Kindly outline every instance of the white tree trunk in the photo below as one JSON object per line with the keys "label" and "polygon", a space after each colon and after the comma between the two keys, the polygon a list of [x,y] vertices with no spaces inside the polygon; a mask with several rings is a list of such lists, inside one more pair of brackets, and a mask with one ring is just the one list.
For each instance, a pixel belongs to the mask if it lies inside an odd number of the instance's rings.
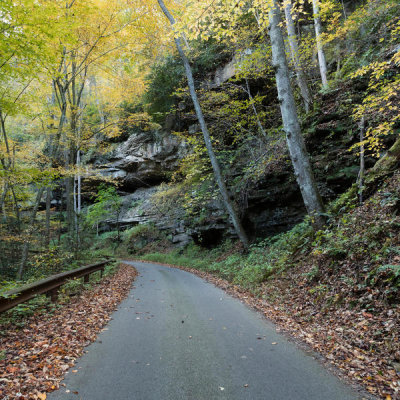
{"label": "white tree trunk", "polygon": [[310,108],[312,102],[312,98],[307,84],[307,80],[301,65],[299,54],[299,50],[296,32],[294,23],[292,15],[292,0],[286,0],[285,7],[285,13],[288,35],[289,42],[292,60],[295,68],[297,81],[303,101],[306,112],[308,112]]}
{"label": "white tree trunk", "polygon": [[78,174],[75,176],[74,181],[74,211],[75,225],[77,240],[78,245],[80,245],[80,225],[81,203],[81,176],[79,170],[81,165],[80,150],[77,150],[76,167],[77,165],[78,170]]}
{"label": "white tree trunk", "polygon": [[319,0],[312,0],[313,8],[314,19],[314,23],[316,38],[317,48],[318,54],[319,66],[321,77],[323,88],[327,89],[329,86],[327,78],[327,66],[322,41],[321,39],[322,29],[321,21],[319,13],[320,13],[319,6]]}
{"label": "white tree trunk", "polygon": [[[78,195],[77,210],[78,214],[82,213],[81,212],[81,182],[82,178],[80,174],[80,172],[78,172],[77,183],[77,197]],[[81,163],[81,153],[79,149],[77,152],[77,165],[80,169]]]}
{"label": "white tree trunk", "polygon": [[273,64],[275,71],[276,81],[284,129],[286,134],[286,138],[296,178],[299,185],[306,208],[308,213],[314,222],[314,227],[319,230],[323,225],[325,221],[323,215],[324,209],[310,164],[308,155],[301,132],[300,126],[297,114],[296,106],[290,82],[289,68],[287,63],[284,40],[282,32],[280,28],[281,24],[280,8],[276,0],[274,0],[272,8],[269,13],[269,33],[271,41]]}
{"label": "white tree trunk", "polygon": [[[202,130],[203,136],[208,153],[214,172],[214,176],[222,196],[224,205],[231,219],[236,232],[245,249],[247,249],[249,245],[248,239],[237,213],[231,200],[224,180],[218,160],[215,155],[210,136],[204,117],[196,92],[192,71],[188,59],[183,51],[180,38],[175,38],[175,43],[184,65],[188,82],[190,92],[198,120]],[[163,0],[157,0],[163,12],[173,26],[175,24],[175,20],[165,5]]]}

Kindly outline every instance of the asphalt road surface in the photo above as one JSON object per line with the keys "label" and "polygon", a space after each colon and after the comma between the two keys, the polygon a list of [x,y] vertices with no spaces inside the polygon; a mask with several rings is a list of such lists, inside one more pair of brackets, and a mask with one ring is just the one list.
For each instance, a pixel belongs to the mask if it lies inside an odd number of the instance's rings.
{"label": "asphalt road surface", "polygon": [[314,358],[312,353],[306,353],[277,332],[275,327],[258,314],[212,285],[187,272],[158,265],[132,262],[139,275],[128,298],[122,302],[106,329],[99,335],[98,340],[87,348],[87,352],[73,368],[78,373],[69,372],[64,382],[66,386],[48,395],[48,399],[121,400],[178,400],[182,399],[203,400],[223,399],[230,400],[339,400],[362,399],[360,395],[329,372]]}

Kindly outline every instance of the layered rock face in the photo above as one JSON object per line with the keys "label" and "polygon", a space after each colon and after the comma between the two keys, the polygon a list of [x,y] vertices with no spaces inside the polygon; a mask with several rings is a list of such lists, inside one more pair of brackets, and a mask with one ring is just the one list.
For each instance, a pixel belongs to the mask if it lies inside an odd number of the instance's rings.
{"label": "layered rock face", "polygon": [[139,131],[130,136],[126,141],[119,143],[115,149],[105,156],[95,159],[94,165],[104,177],[112,178],[118,182],[119,193],[122,197],[122,208],[118,220],[106,220],[101,227],[102,231],[115,230],[118,223],[121,229],[127,229],[135,225],[153,223],[159,230],[167,232],[174,244],[185,245],[191,240],[191,231],[185,228],[182,222],[182,216],[179,212],[169,216],[161,215],[151,198],[159,191],[159,185],[164,182],[168,182],[172,173],[176,171],[179,165],[179,161],[187,151],[187,145],[177,137],[170,133],[163,131]]}
{"label": "layered rock face", "polygon": [[106,161],[97,166],[103,175],[115,178],[121,182],[121,189],[128,192],[132,192],[139,188],[146,187],[151,187],[167,180],[167,175],[177,169],[179,161],[186,149],[186,145],[175,136],[167,133],[158,131],[154,132],[149,131],[147,132],[139,132],[130,136],[126,141],[118,145],[116,149],[108,155]]}

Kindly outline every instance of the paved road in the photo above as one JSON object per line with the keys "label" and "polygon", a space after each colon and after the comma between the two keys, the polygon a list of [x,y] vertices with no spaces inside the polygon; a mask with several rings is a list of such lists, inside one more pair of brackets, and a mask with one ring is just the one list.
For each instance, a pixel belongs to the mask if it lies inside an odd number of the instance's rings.
{"label": "paved road", "polygon": [[120,306],[106,330],[99,335],[98,340],[87,348],[88,352],[79,361],[75,367],[77,373],[69,372],[64,382],[67,386],[47,396],[49,400],[68,399],[101,400],[211,400],[215,399],[238,400],[246,399],[251,400],[343,400],[362,398],[324,369],[311,355],[304,352],[276,332],[275,327],[256,313],[214,286],[187,272],[158,265],[132,262],[140,274],[129,297]]}

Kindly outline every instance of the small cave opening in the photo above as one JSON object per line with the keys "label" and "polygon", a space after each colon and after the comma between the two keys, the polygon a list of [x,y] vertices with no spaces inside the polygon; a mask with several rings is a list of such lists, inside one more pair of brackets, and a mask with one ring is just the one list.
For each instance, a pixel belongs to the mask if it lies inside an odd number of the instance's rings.
{"label": "small cave opening", "polygon": [[213,248],[219,245],[223,242],[225,235],[225,231],[222,229],[210,228],[210,229],[199,231],[191,235],[196,245],[198,245],[207,248]]}

